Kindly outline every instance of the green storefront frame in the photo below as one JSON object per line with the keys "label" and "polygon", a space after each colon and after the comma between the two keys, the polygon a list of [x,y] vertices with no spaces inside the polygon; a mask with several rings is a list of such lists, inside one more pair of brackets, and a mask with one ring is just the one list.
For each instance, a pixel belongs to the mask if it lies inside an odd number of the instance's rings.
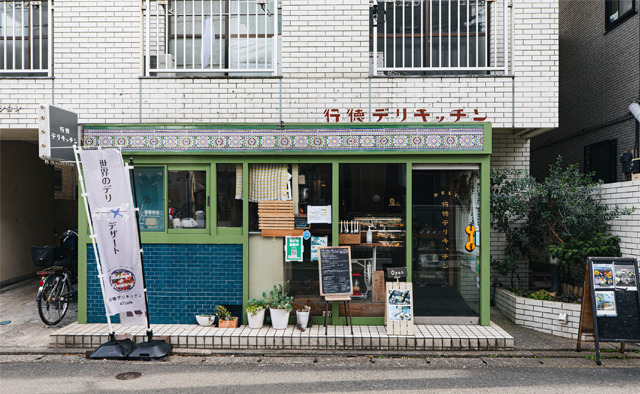
{"label": "green storefront frame", "polygon": [[[490,184],[490,160],[492,141],[491,123],[445,123],[439,124],[385,123],[383,127],[377,123],[346,124],[317,124],[290,124],[285,126],[269,124],[111,124],[84,124],[85,134],[116,130],[123,132],[138,130],[181,131],[200,130],[251,130],[255,131],[312,130],[324,129],[341,130],[425,129],[438,128],[481,127],[484,140],[482,149],[475,150],[453,149],[425,150],[342,150],[320,151],[239,149],[234,151],[212,150],[121,150],[126,163],[133,157],[135,166],[162,167],[165,174],[171,169],[189,168],[208,169],[209,195],[215,195],[216,175],[215,164],[242,164],[244,174],[249,174],[249,165],[255,163],[332,164],[332,201],[339,201],[339,164],[402,163],[407,166],[406,215],[406,229],[412,229],[412,166],[416,164],[469,164],[478,165],[480,169],[480,217],[486,219],[481,221],[480,228],[482,247],[480,253],[480,325],[490,326],[490,212],[489,208]],[[249,260],[248,255],[249,231],[248,176],[243,178],[243,224],[241,228],[215,227],[216,198],[212,199],[210,209],[212,220],[208,220],[207,231],[195,234],[172,231],[142,233],[142,244],[242,244],[243,254],[243,311],[248,300],[249,278]],[[87,323],[87,248],[79,248],[78,283],[78,323]],[[407,281],[412,281],[412,237],[406,236],[406,265],[408,274]],[[368,317],[358,317],[353,319],[354,324],[384,325],[384,318]],[[79,229],[88,228],[83,200],[79,199]],[[331,325],[345,325],[345,317],[338,317],[338,303],[334,301]],[[339,212],[336,208],[332,212],[332,233],[339,234]],[[92,243],[87,231],[79,231],[80,246]],[[332,246],[338,246],[338,237],[333,237]],[[313,323],[322,324],[322,318],[315,317]],[[165,192],[168,180],[165,175]]]}

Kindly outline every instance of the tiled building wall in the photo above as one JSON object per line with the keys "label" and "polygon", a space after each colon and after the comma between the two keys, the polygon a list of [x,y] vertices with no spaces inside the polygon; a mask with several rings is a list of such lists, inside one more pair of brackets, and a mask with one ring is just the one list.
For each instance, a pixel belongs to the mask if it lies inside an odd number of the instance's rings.
{"label": "tiled building wall", "polygon": [[[381,108],[395,114],[407,109],[408,117],[405,121],[423,121],[413,116],[416,110],[425,109],[432,121],[470,121],[474,118],[484,119],[499,128],[517,127],[536,128],[557,126],[558,75],[557,0],[546,0],[532,5],[515,3],[512,9],[514,28],[511,76],[395,78],[381,77],[369,78],[369,3],[356,0],[337,2],[326,0],[316,1],[284,0],[282,10],[282,78],[141,78],[139,3],[135,2],[57,0],[55,12],[54,79],[2,79],[3,102],[23,106],[19,113],[0,113],[3,128],[37,128],[37,104],[48,102],[79,112],[79,123],[88,123],[263,122],[325,122],[324,109],[339,109],[345,123],[347,109],[363,109],[367,114]],[[383,117],[382,122],[402,121],[403,116]],[[450,114],[460,108],[467,115],[458,119]]]}
{"label": "tiled building wall", "polygon": [[614,164],[617,168],[617,181],[623,181],[621,167],[617,159],[618,155],[632,148],[635,134],[635,121],[629,117],[628,106],[639,97],[640,71],[639,56],[640,47],[638,30],[640,18],[635,14],[610,31],[605,32],[605,2],[585,0],[560,0],[560,86],[560,128],[532,139],[532,174],[538,178],[542,178],[549,174],[549,165],[555,163],[557,157],[562,154],[564,163],[579,163],[584,170],[584,146],[609,139],[617,139],[617,153]]}
{"label": "tiled building wall", "polygon": [[[214,314],[216,305],[242,305],[242,245],[159,245],[149,244],[143,245],[145,278],[149,303],[149,315],[151,324],[195,324],[195,314]],[[87,323],[105,323],[106,319],[101,291],[97,276],[96,260],[90,244],[87,251],[88,258],[87,291]],[[119,316],[112,317],[113,322],[119,322]]]}
{"label": "tiled building wall", "polygon": [[[491,167],[495,169],[511,168],[529,171],[530,144],[530,140],[526,139],[520,138],[504,130],[495,130],[493,136],[493,153],[491,157]],[[504,257],[507,244],[506,238],[500,233],[492,230],[491,237],[491,260],[499,260]],[[514,286],[517,281],[520,288],[526,288],[529,284],[529,265],[527,260],[521,260],[514,276]],[[500,277],[499,282],[506,286],[511,287],[510,278]]]}
{"label": "tiled building wall", "polygon": [[620,237],[620,245],[622,257],[627,257],[640,259],[640,181],[632,181],[607,184],[603,185],[603,202],[609,205],[617,205],[623,208],[631,208],[635,206],[636,210],[633,214],[623,216],[618,219],[611,222],[610,233]]}

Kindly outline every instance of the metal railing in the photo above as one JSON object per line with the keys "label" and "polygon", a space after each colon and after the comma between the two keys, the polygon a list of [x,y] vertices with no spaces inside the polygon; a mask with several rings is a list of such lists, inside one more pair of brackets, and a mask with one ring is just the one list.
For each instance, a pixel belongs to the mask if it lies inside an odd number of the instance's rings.
{"label": "metal railing", "polygon": [[147,0],[144,11],[145,27],[144,43],[145,51],[145,76],[173,76],[177,74],[206,75],[277,75],[278,31],[279,9],[277,0]]}
{"label": "metal railing", "polygon": [[371,45],[375,60],[372,60],[372,75],[410,74],[429,75],[463,74],[472,75],[502,72],[508,75],[508,23],[507,0],[371,0]]}
{"label": "metal railing", "polygon": [[29,75],[52,75],[52,25],[50,21],[52,13],[52,5],[50,1],[12,1],[0,0],[0,76],[8,74]]}

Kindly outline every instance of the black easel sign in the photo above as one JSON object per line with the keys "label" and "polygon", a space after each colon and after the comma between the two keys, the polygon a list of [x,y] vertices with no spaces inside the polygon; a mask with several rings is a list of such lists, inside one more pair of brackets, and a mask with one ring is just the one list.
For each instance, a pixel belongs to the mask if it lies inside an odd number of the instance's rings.
{"label": "black easel sign", "polygon": [[624,352],[624,342],[640,342],[640,294],[638,290],[638,266],[635,258],[591,257],[588,259],[578,337],[577,351],[580,351],[582,333],[593,333],[595,342],[596,356],[596,363],[601,366],[600,353],[600,342],[621,342],[621,352]]}
{"label": "black easel sign", "polygon": [[352,273],[350,251],[350,246],[343,246],[339,247],[319,247],[319,259],[320,296],[333,295],[352,295]]}

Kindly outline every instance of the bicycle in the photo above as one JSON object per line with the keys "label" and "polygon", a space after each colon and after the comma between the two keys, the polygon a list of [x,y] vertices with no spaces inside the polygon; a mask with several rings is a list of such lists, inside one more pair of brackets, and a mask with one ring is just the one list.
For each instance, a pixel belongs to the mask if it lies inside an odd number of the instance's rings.
{"label": "bicycle", "polygon": [[38,272],[41,278],[36,299],[39,314],[42,321],[49,326],[57,325],[64,317],[68,309],[70,300],[77,296],[77,289],[74,289],[71,281],[72,267],[72,258],[77,257],[77,234],[72,231],[67,231],[61,236],[62,246],[58,247],[44,246],[46,247],[31,246],[32,257],[34,264],[44,268]]}

